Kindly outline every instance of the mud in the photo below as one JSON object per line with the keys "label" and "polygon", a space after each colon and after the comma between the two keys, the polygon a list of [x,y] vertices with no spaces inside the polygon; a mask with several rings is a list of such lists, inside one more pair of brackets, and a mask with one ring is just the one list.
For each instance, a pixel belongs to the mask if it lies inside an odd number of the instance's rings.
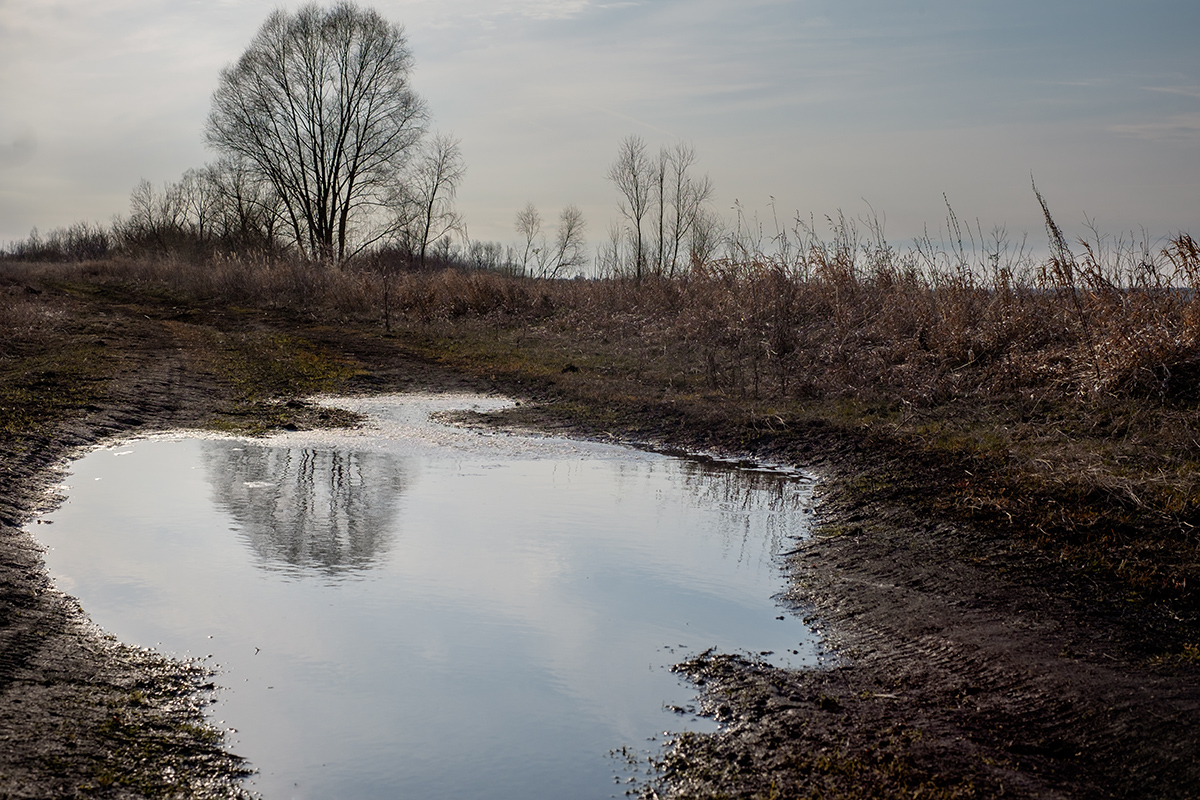
{"label": "mud", "polygon": [[[342,392],[417,389],[494,389],[533,400],[489,423],[792,463],[824,475],[818,534],[790,554],[795,608],[822,624],[831,645],[833,664],[825,670],[788,672],[721,654],[706,654],[679,668],[703,686],[704,707],[728,724],[719,734],[682,736],[639,790],[648,797],[1197,797],[1200,784],[1200,671],[1194,658],[1163,658],[1163,636],[1195,644],[1195,625],[1167,608],[1126,602],[1008,534],[927,514],[929,494],[944,494],[970,465],[926,461],[897,442],[827,423],[764,428],[706,408],[592,396],[572,384],[512,375],[462,376],[417,355],[397,337],[276,316],[200,314],[64,296],[56,300],[68,316],[54,346],[105,341],[89,352],[98,362],[95,389],[51,420],[11,428],[0,442],[0,797],[234,797],[245,767],[205,722],[201,711],[210,677],[199,664],[181,664],[110,641],[88,624],[84,611],[50,585],[35,541],[20,528],[46,500],[61,460],[110,436],[202,425],[246,430],[353,423],[328,417],[296,398],[315,383],[274,374],[270,395],[256,396],[212,352],[218,338],[286,334],[345,368],[331,371],[330,387]],[[44,388],[47,374],[33,375],[17,361],[5,379]]]}
{"label": "mud", "polygon": [[202,664],[177,662],[112,641],[92,626],[76,602],[50,585],[36,540],[21,528],[37,510],[54,501],[48,491],[59,478],[56,467],[71,454],[110,436],[158,428],[196,426],[212,408],[212,392],[187,364],[169,336],[149,325],[125,326],[129,349],[115,360],[101,403],[50,426],[36,425],[0,441],[0,693],[0,797],[26,798],[195,796],[200,797],[242,797],[238,781],[247,767],[222,748],[221,733],[207,727],[201,710],[212,679]]}

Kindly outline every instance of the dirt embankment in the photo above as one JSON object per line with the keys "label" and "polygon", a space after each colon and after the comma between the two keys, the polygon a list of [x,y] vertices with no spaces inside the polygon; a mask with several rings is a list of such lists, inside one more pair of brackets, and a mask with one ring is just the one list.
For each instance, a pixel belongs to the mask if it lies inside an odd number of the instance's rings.
{"label": "dirt embankment", "polygon": [[495,388],[546,402],[517,408],[494,421],[669,447],[720,451],[814,467],[826,476],[818,534],[791,554],[796,608],[818,620],[839,654],[836,667],[816,672],[786,672],[724,656],[707,654],[682,668],[704,685],[706,706],[729,724],[720,734],[684,736],[662,762],[663,777],[643,790],[692,797],[1195,797],[1200,778],[1193,756],[1200,751],[1200,682],[1191,621],[1174,618],[1172,606],[1128,601],[1094,585],[1086,572],[987,525],[937,513],[938,505],[978,464],[923,454],[904,441],[831,420],[785,425],[741,420],[705,404],[674,404],[590,391],[574,372],[568,381],[485,369],[475,378],[446,371],[399,337],[247,312],[236,313],[73,293],[43,299],[57,315],[54,329],[19,345],[0,362],[5,389],[0,450],[0,797],[237,795],[241,764],[222,750],[218,733],[205,727],[198,705],[207,678],[200,670],[125,648],[92,631],[75,603],[50,588],[35,542],[19,528],[42,501],[55,464],[72,451],[114,434],[199,425],[247,430],[336,423],[301,402],[277,402],[322,389],[377,391],[411,388]]}

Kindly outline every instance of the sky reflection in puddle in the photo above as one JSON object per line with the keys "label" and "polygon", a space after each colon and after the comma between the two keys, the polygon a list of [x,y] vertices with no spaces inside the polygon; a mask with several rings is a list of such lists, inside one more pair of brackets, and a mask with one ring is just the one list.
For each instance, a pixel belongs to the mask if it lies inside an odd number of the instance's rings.
{"label": "sky reflection in puddle", "polygon": [[815,642],[799,619],[778,609],[771,597],[784,587],[776,555],[807,530],[808,483],[770,472],[738,470],[612,446],[549,437],[500,435],[430,422],[436,410],[497,407],[506,401],[467,395],[406,396],[328,401],[371,414],[372,425],[357,431],[293,433],[264,440],[176,437],[140,440],[92,453],[72,464],[66,503],[37,532],[59,587],[77,596],[96,622],[124,641],[184,655],[213,656],[223,688],[211,714],[232,729],[232,747],[260,770],[250,785],[267,798],[482,797],[607,797],[620,793],[607,752],[625,745],[650,751],[665,730],[711,729],[711,722],[670,713],[665,706],[689,706],[695,691],[669,672],[670,665],[711,646],[724,651],[773,651],[772,661],[796,666],[816,663]]}

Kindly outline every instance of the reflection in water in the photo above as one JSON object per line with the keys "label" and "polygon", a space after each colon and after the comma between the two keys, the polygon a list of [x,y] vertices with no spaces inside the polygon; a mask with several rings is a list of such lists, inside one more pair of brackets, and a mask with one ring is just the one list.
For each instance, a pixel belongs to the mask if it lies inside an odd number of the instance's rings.
{"label": "reflection in water", "polygon": [[739,561],[746,556],[749,548],[759,549],[767,559],[782,551],[787,540],[798,535],[803,524],[802,510],[808,502],[808,485],[791,476],[767,470],[758,470],[683,460],[680,464],[684,485],[696,499],[697,507],[717,509],[726,520],[720,528],[729,546],[736,539],[740,549]]}
{"label": "reflection in water", "polygon": [[397,501],[405,486],[403,467],[399,459],[385,453],[302,447],[264,447],[241,442],[215,440],[204,443],[203,458],[216,505],[230,514],[240,527],[242,537],[265,566],[331,574],[369,569],[387,548],[393,532]]}
{"label": "reflection in water", "polygon": [[[795,472],[761,468],[748,468],[741,464],[703,459],[677,458],[667,462],[672,484],[685,490],[680,497],[689,508],[715,512],[722,520],[714,526],[727,553],[736,551],[738,563],[756,553],[759,561],[771,562],[777,554],[787,549],[786,543],[808,531],[804,516],[810,501],[812,479]],[[644,465],[627,464],[617,468],[624,481],[635,482],[646,474]],[[633,490],[632,485],[626,485],[624,490]]]}
{"label": "reflection in water", "polygon": [[781,613],[772,596],[783,587],[777,556],[806,534],[811,484],[798,476],[550,437],[493,434],[430,422],[434,410],[496,406],[495,398],[401,396],[336,401],[370,416],[363,429],[295,433],[258,441],[162,439],[94,452],[74,464],[70,501],[55,512],[55,526],[38,526],[55,580],[82,600],[96,621],[124,640],[177,653],[210,652],[223,686],[213,719],[234,729],[229,743],[259,770],[246,788],[267,798],[333,797],[362,800],[420,797],[503,800],[550,796],[600,800],[612,796],[614,763],[604,755],[621,746],[656,748],[664,730],[711,729],[712,723],[674,714],[695,698],[669,666],[703,649],[754,653],[781,667],[817,664],[817,646],[799,617]]}
{"label": "reflection in water", "polygon": [[806,482],[792,474],[768,469],[748,469],[740,466],[702,461],[678,460],[686,486],[695,494],[700,507],[717,507],[728,511],[779,514],[799,512],[806,504],[806,496],[795,489]]}

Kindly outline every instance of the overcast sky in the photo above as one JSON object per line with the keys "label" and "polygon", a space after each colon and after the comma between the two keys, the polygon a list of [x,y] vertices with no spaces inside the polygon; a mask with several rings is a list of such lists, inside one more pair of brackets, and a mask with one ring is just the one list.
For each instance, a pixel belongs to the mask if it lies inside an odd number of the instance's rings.
{"label": "overcast sky", "polygon": [[[637,133],[654,147],[681,139],[692,143],[717,189],[715,206],[729,217],[735,201],[770,223],[772,196],[779,217],[876,212],[886,219],[888,237],[900,245],[943,224],[945,192],[959,217],[1045,240],[1030,174],[1065,227],[1077,234],[1086,215],[1111,234],[1143,226],[1154,236],[1200,228],[1200,7],[1196,0],[613,0],[383,0],[369,5],[406,27],[416,62],[414,84],[430,105],[434,127],[459,137],[469,170],[458,199],[473,238],[512,242],[514,213],[530,200],[549,218],[569,202],[583,208],[592,240],[601,239],[615,212],[616,193],[603,177],[622,137]],[[272,8],[299,5],[251,0],[0,0],[0,243],[83,219],[105,222],[127,211],[129,191],[141,177],[159,184],[211,159],[201,134],[220,69],[240,55]]]}

